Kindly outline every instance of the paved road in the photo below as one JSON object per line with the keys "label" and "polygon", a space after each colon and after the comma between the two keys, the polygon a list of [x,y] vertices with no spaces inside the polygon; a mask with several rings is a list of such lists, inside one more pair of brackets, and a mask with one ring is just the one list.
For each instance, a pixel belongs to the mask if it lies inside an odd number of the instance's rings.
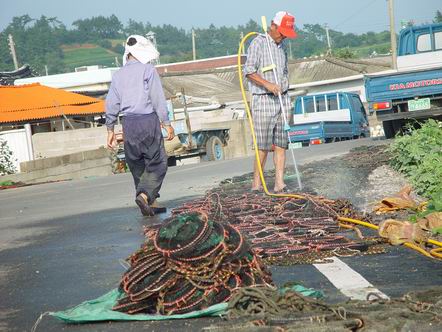
{"label": "paved road", "polygon": [[[28,331],[41,312],[62,310],[98,296],[117,286],[124,269],[119,262],[139,247],[143,239],[141,227],[150,221],[141,217],[133,202],[132,180],[129,174],[62,182],[0,191],[0,331]],[[398,296],[409,290],[442,284],[442,264],[424,258],[404,248],[392,248],[388,254],[383,255],[343,258],[333,264],[350,267],[352,278],[364,280],[387,296]],[[200,195],[223,179],[250,171],[252,158],[244,158],[233,160],[170,168],[162,193],[162,202],[173,208],[184,201]],[[68,326],[51,318],[46,317],[39,326],[38,331],[58,331],[63,330],[86,331],[160,331],[195,330],[210,323],[209,319],[163,323],[148,323],[144,322],[92,324]],[[333,302],[345,299],[346,292],[337,280],[350,278],[319,271],[315,266],[306,265],[272,268],[275,282],[280,285],[287,281],[297,281],[306,286],[324,290],[329,301]],[[339,155],[358,145],[379,144],[368,139],[304,148],[295,153],[299,164]]]}

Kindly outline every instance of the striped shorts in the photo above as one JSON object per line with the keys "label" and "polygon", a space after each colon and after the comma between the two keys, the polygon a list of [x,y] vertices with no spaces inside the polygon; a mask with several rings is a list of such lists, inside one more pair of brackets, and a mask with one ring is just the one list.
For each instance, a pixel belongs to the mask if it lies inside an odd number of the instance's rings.
{"label": "striped shorts", "polygon": [[[260,95],[254,94],[252,97],[252,117],[257,141],[258,149],[268,151],[272,150],[272,145],[274,145],[286,149],[288,148],[288,137],[287,133],[284,129],[284,121],[280,105],[278,96],[268,94]],[[291,113],[291,104],[289,95],[287,93],[282,95],[285,111],[289,122],[289,116]]]}

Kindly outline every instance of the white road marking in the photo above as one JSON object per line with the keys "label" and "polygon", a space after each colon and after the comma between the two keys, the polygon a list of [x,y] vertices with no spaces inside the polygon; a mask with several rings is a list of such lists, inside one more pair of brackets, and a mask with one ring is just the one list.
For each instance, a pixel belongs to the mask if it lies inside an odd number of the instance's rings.
{"label": "white road marking", "polygon": [[367,300],[367,295],[371,293],[376,295],[384,299],[389,299],[389,297],[376,288],[361,275],[352,269],[337,257],[333,257],[331,263],[319,264],[313,264],[330,282],[346,296],[352,299],[359,300]]}

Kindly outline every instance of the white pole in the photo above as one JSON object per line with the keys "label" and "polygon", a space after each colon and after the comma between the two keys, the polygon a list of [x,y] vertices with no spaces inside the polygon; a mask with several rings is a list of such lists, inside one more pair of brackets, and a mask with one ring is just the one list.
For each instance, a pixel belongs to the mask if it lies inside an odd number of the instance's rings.
{"label": "white pole", "polygon": [[28,156],[29,160],[34,160],[33,146],[32,139],[32,132],[31,125],[28,123],[24,125],[24,126],[26,134],[26,140],[28,149]]}
{"label": "white pole", "polygon": [[331,43],[330,39],[329,30],[328,24],[325,24],[326,35],[327,39],[328,50],[327,52],[329,56],[331,53]]}
{"label": "white pole", "polygon": [[15,70],[19,69],[18,62],[15,49],[15,44],[13,40],[13,36],[10,34],[9,33],[8,37],[10,49],[14,64]]}
{"label": "white pole", "polygon": [[195,35],[194,29],[192,29],[192,47],[193,59],[195,62],[196,58],[196,50]]}

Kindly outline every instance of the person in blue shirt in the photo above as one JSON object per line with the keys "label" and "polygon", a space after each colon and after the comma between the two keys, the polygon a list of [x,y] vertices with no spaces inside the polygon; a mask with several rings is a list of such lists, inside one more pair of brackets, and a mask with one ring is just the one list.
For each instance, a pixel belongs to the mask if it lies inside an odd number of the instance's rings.
{"label": "person in blue shirt", "polygon": [[122,123],[123,127],[125,158],[134,180],[136,195],[135,201],[144,216],[153,216],[161,187],[167,171],[167,156],[164,146],[164,142],[161,127],[167,131],[167,140],[172,140],[174,136],[174,130],[169,121],[166,101],[160,78],[155,68],[150,62],[158,58],[159,54],[151,42],[141,35],[132,35],[127,38],[123,60],[123,67],[113,75],[111,85],[106,100],[106,124],[108,131],[107,146],[112,149],[116,144],[114,129],[117,118],[121,113],[123,118]]}

